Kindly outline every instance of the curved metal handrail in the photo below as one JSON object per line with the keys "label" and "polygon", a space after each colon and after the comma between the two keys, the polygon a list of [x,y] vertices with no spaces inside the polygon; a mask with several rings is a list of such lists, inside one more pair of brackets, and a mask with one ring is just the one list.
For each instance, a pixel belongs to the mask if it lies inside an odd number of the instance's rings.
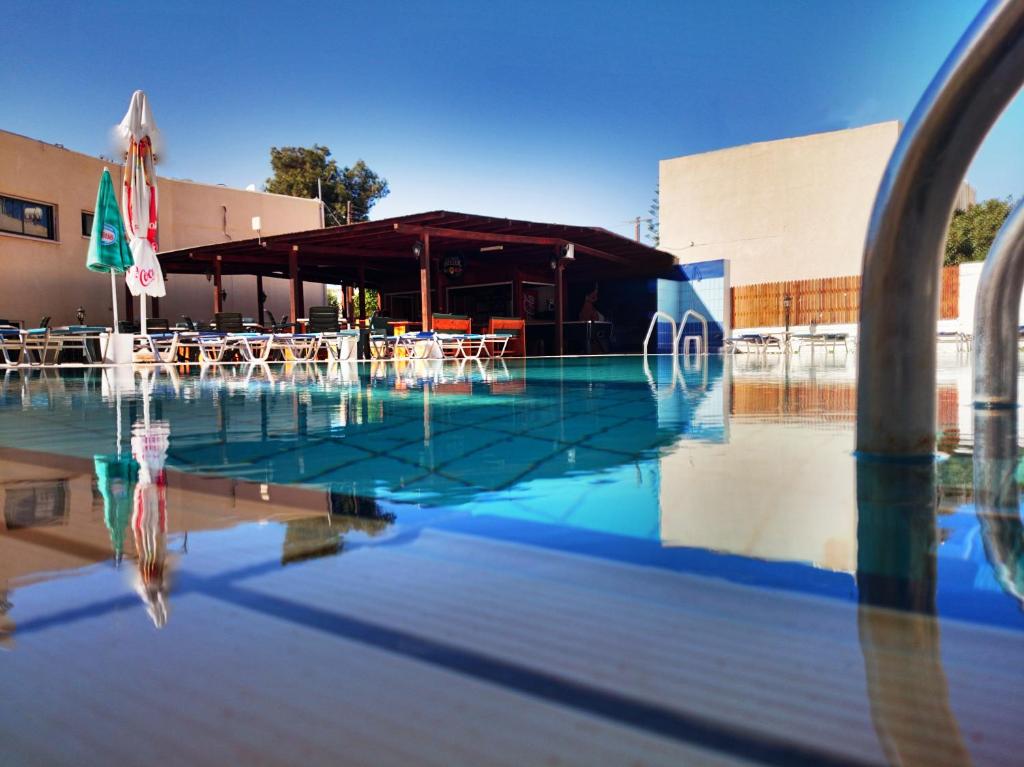
{"label": "curved metal handrail", "polygon": [[[665,318],[670,323],[672,332],[673,343],[675,343],[676,335],[676,324],[674,318],[666,312],[658,310],[652,316],[651,322],[643,344],[643,354],[646,356],[648,352],[648,347],[649,341],[656,327],[659,316]],[[675,346],[672,351],[674,356],[676,351]]]}
{"label": "curved metal handrail", "polygon": [[1016,406],[1018,397],[1018,362],[1019,310],[1024,282],[1024,202],[1016,206],[1000,229],[984,265],[977,288],[974,319],[974,405],[981,408],[1006,408]]}
{"label": "curved metal handrail", "polygon": [[674,352],[679,350],[679,344],[689,317],[696,317],[699,321],[702,327],[702,341],[701,354],[708,354],[708,321],[702,314],[692,309],[687,309],[679,321],[678,332],[674,337]]}
{"label": "curved metal handrail", "polygon": [[975,153],[993,123],[1024,82],[1024,3],[1017,0],[991,0],[974,20],[923,95],[900,138],[884,174],[869,224],[863,262],[858,373],[857,451],[865,455],[930,455],[934,452],[936,416],[936,331],[942,244],[958,188]]}

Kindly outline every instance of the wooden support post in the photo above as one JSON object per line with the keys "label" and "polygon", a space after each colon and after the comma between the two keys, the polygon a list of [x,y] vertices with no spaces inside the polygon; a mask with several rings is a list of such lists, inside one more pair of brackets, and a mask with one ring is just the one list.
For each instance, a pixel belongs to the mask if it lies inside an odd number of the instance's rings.
{"label": "wooden support post", "polygon": [[513,270],[512,285],[512,311],[510,316],[526,319],[523,307],[522,276],[518,268]]}
{"label": "wooden support post", "polygon": [[344,298],[343,303],[343,313],[346,319],[352,320],[354,317],[353,287],[350,283],[346,283],[343,290],[343,294]]}
{"label": "wooden support post", "polygon": [[436,276],[436,283],[438,296],[437,301],[437,310],[443,313],[449,311],[447,299],[447,279],[443,271],[440,261],[434,264]]}
{"label": "wooden support post", "polygon": [[565,302],[564,279],[564,263],[560,257],[559,248],[556,248],[556,272],[555,276],[556,280],[555,289],[556,310],[555,325],[555,346],[556,354],[560,356],[563,354],[564,326],[564,306]]}
{"label": "wooden support post", "polygon": [[159,297],[152,297],[152,317],[160,317],[160,301]]}
{"label": "wooden support post", "polygon": [[222,269],[221,256],[216,256],[214,262],[214,273],[213,286],[214,290],[213,303],[213,310],[215,315],[223,311]]}
{"label": "wooden support post", "polygon": [[257,321],[260,326],[264,325],[266,295],[263,289],[263,276],[258,274],[256,278],[257,308]]}
{"label": "wooden support post", "polygon": [[298,262],[298,246],[293,246],[289,254],[290,305],[290,318],[292,322],[296,322],[305,312],[304,307],[304,298],[302,290],[302,282],[300,278]]}
{"label": "wooden support post", "polygon": [[426,331],[431,328],[432,313],[430,292],[431,288],[430,267],[430,239],[428,233],[423,233],[422,246],[420,257],[420,281],[422,324],[422,330]]}
{"label": "wooden support post", "polygon": [[358,274],[359,287],[359,319],[366,321],[366,295],[365,272],[365,265],[360,262]]}

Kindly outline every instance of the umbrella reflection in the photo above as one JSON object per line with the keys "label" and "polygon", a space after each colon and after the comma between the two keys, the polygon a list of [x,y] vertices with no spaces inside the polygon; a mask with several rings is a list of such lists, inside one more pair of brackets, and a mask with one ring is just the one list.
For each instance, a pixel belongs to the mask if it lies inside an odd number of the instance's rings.
{"label": "umbrella reflection", "polygon": [[958,722],[950,707],[948,685],[940,653],[940,628],[936,619],[937,543],[935,464],[910,464],[861,460],[857,461],[858,533],[857,583],[859,598],[858,623],[872,718],[877,735],[891,765],[970,764],[970,757],[963,743]]}
{"label": "umbrella reflection", "polygon": [[131,520],[133,508],[133,489],[138,477],[138,466],[134,458],[114,456],[95,456],[94,463],[98,489],[103,499],[104,507],[104,521],[110,535],[115,564],[120,566],[123,556],[126,532]]}
{"label": "umbrella reflection", "polygon": [[144,374],[141,386],[144,417],[133,425],[131,441],[133,456],[138,465],[138,481],[135,487],[131,523],[138,559],[138,566],[134,581],[135,589],[142,599],[153,622],[160,629],[166,624],[168,617],[168,598],[171,586],[167,547],[166,482],[165,465],[170,429],[166,421],[150,419],[150,404],[152,389],[152,378]]}

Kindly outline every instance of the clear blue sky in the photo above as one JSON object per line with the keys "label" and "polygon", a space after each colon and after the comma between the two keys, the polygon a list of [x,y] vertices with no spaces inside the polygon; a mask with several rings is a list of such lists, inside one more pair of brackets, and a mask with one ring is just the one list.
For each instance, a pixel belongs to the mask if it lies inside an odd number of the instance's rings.
{"label": "clear blue sky", "polygon": [[[389,180],[393,193],[373,211],[374,218],[438,208],[522,218],[599,225],[628,234],[627,218],[646,213],[657,179],[658,159],[757,141],[908,117],[916,100],[976,11],[981,0],[707,0],[703,2],[544,1],[320,2],[54,3],[38,0],[6,7],[0,27],[0,127],[95,155],[108,150],[108,130],[122,117],[134,88],[146,89],[168,145],[162,175],[239,186],[266,181],[269,146],[326,144],[343,165],[360,158]],[[1024,184],[1024,107],[1015,102],[990,137],[969,174],[981,197],[1019,195]]]}

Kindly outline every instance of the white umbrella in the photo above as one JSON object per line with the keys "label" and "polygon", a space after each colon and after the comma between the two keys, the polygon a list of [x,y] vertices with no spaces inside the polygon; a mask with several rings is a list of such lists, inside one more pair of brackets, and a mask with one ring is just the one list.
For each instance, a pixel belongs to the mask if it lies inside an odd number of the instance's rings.
{"label": "white umbrella", "polygon": [[126,155],[122,201],[122,211],[134,264],[126,274],[126,281],[132,295],[140,296],[141,333],[146,333],[146,295],[161,297],[166,293],[161,269],[156,254],[158,247],[158,198],[155,165],[160,136],[145,95],[141,90],[134,92],[128,112],[114,131]]}

